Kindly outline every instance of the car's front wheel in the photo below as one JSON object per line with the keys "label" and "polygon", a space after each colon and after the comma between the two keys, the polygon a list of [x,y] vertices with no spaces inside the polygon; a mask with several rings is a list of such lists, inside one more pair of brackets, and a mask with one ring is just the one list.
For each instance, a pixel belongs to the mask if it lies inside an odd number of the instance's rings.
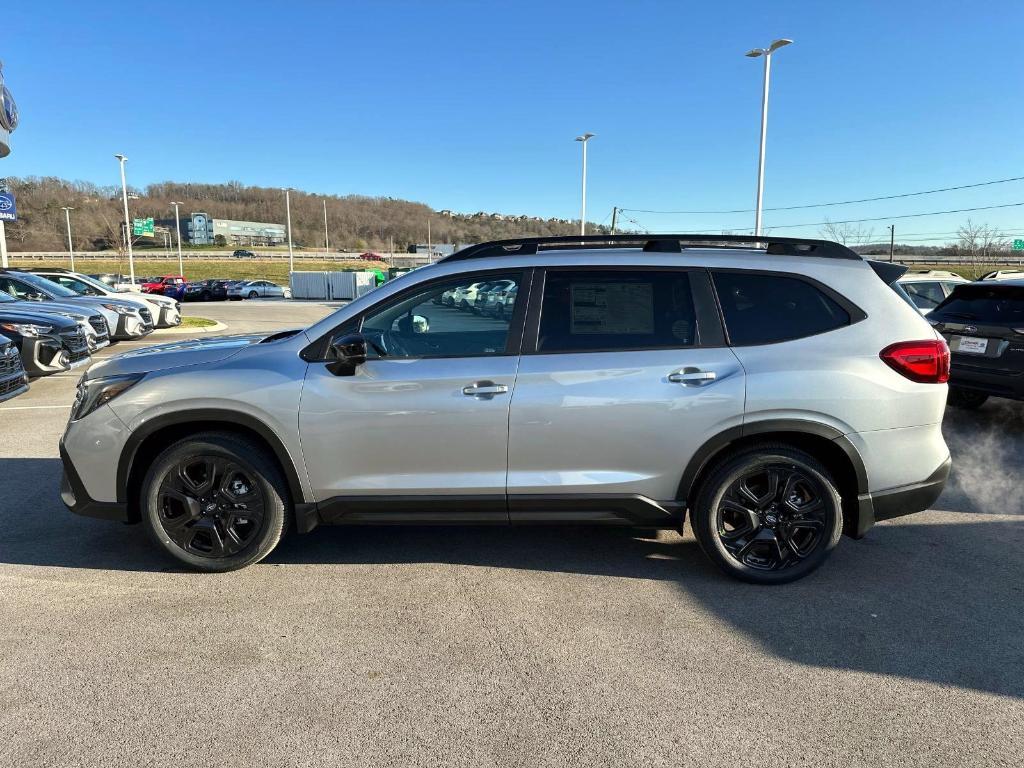
{"label": "car's front wheel", "polygon": [[258,295],[257,291],[253,290],[248,293],[248,298],[250,299],[254,299],[258,297]]}
{"label": "car's front wheel", "polygon": [[141,494],[143,522],[150,533],[163,548],[180,561],[197,570],[212,571],[230,571],[258,562],[273,550],[285,532],[291,504],[286,483],[276,462],[265,448],[246,438],[228,433],[208,432],[183,439],[166,448],[151,465],[144,479]]}
{"label": "car's front wheel", "polygon": [[842,512],[841,499],[834,479],[826,468],[806,452],[787,445],[762,444],[728,455],[713,467],[698,492],[691,519],[691,526],[702,549],[724,572],[741,580],[761,584],[779,584],[799,579],[819,567],[837,544],[842,530]]}

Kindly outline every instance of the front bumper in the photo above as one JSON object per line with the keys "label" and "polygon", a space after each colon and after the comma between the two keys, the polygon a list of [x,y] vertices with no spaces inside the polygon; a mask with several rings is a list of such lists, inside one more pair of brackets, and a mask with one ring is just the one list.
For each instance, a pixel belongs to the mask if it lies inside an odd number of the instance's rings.
{"label": "front bumper", "polygon": [[59,447],[63,470],[60,488],[61,500],[69,510],[76,514],[97,518],[124,522],[128,522],[127,504],[118,502],[102,502],[92,499],[89,495],[68,454],[62,440]]}
{"label": "front bumper", "polygon": [[141,338],[151,333],[154,328],[152,322],[147,322],[137,315],[119,315],[116,327],[110,337],[115,340],[129,340]]}
{"label": "front bumper", "polygon": [[34,377],[44,376],[68,370],[71,363],[70,359],[59,337],[46,335],[34,337],[23,337],[20,347],[20,352],[25,369],[29,376]]}
{"label": "front bumper", "polygon": [[857,523],[854,538],[860,538],[878,521],[904,516],[929,509],[938,499],[944,488],[951,470],[951,458],[947,458],[925,481],[877,492],[861,494],[858,498]]}
{"label": "front bumper", "polygon": [[155,328],[166,328],[175,327],[181,324],[181,314],[178,306],[152,305],[155,318]]}

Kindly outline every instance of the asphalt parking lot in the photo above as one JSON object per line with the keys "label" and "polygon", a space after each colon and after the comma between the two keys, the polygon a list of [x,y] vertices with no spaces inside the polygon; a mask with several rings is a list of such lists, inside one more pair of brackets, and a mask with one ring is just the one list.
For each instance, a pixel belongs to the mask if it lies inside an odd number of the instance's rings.
{"label": "asphalt parking lot", "polygon": [[[72,516],[59,502],[57,449],[78,373],[35,382],[30,392],[0,408],[0,766],[235,765],[696,766],[953,766],[1020,765],[1024,737],[1024,404],[990,403],[976,413],[948,412],[946,431],[954,459],[954,478],[933,510],[876,526],[863,541],[843,540],[828,564],[802,582],[761,589],[727,580],[704,559],[692,537],[663,531],[655,540],[626,530],[538,528],[326,528],[288,541],[263,564],[223,576],[183,573],[147,541],[143,529]],[[306,325],[331,309],[315,303],[257,301],[209,304],[187,310],[227,323],[231,333]]]}

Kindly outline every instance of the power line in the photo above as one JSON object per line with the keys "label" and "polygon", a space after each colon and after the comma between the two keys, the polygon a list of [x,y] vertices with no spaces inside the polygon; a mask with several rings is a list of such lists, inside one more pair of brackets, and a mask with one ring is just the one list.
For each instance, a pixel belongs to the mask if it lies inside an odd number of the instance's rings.
{"label": "power line", "polygon": [[[765,228],[770,230],[788,229],[817,226],[825,226],[831,224],[847,224],[873,222],[925,217],[929,216],[990,210],[1024,206],[1024,202],[1011,203],[967,208],[899,215],[845,220],[838,220],[792,224],[775,224]],[[735,230],[746,231],[750,227],[715,227],[711,229]],[[661,230],[663,234],[672,230]]]}
{"label": "power line", "polygon": [[[1008,178],[907,193],[889,195],[859,199],[812,204],[806,204],[778,207],[763,208],[764,211],[779,211],[838,206],[919,196],[1007,183],[1024,180],[1024,176]],[[623,210],[639,213],[673,215],[710,215],[754,212],[754,209],[740,209],[713,211],[671,211],[619,208]]]}

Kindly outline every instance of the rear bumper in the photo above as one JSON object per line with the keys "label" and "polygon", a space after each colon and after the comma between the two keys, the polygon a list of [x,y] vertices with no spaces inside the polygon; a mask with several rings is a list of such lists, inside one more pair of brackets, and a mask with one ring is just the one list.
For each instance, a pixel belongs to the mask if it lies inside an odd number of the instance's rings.
{"label": "rear bumper", "polygon": [[855,537],[860,539],[876,522],[911,514],[929,509],[941,495],[951,470],[951,458],[947,458],[927,479],[921,482],[873,493],[861,494],[858,498],[858,519]]}
{"label": "rear bumper", "polygon": [[60,493],[62,501],[69,510],[76,514],[103,519],[128,522],[127,504],[115,502],[101,502],[93,500],[88,493],[62,442],[60,443],[59,450],[63,468],[63,475],[61,480]]}
{"label": "rear bumper", "polygon": [[949,386],[976,391],[993,396],[1020,400],[1024,400],[1024,371],[999,373],[986,371],[979,366],[964,365],[954,360],[951,369]]}

